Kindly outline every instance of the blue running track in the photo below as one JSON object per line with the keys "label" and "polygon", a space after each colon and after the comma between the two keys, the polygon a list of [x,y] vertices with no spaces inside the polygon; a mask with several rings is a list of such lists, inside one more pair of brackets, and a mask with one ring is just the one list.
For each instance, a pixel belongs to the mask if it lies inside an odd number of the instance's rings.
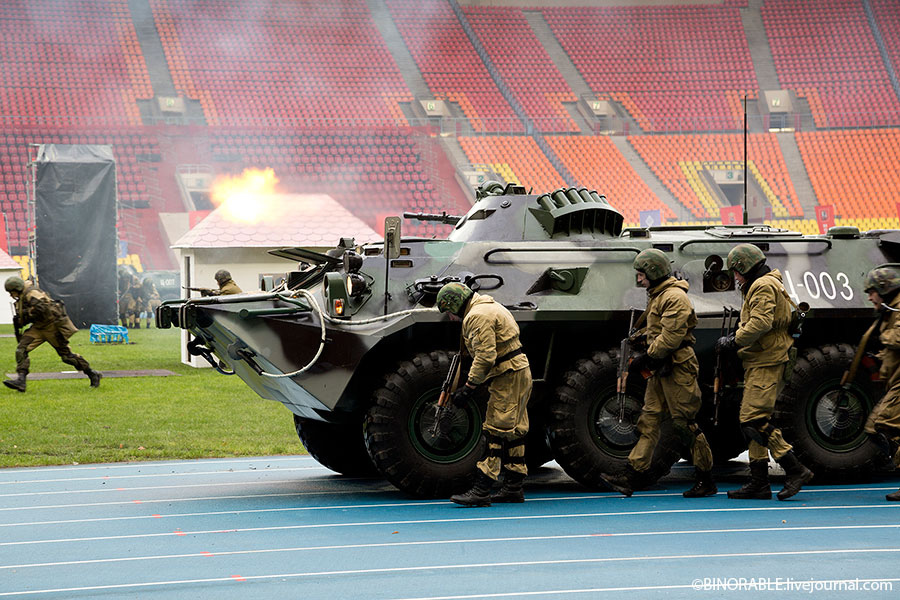
{"label": "blue running track", "polygon": [[304,456],[11,469],[0,470],[0,597],[43,598],[237,599],[260,598],[342,599],[533,598],[737,598],[741,597],[900,598],[900,503],[886,502],[884,493],[898,489],[894,482],[859,485],[810,486],[787,502],[727,500],[724,491],[738,487],[741,477],[725,478],[716,497],[688,500],[680,495],[690,484],[690,468],[679,466],[653,489],[627,498],[611,493],[590,493],[568,478],[552,463],[526,481],[527,503],[467,509],[445,501],[412,500],[381,480],[351,479],[338,476]]}

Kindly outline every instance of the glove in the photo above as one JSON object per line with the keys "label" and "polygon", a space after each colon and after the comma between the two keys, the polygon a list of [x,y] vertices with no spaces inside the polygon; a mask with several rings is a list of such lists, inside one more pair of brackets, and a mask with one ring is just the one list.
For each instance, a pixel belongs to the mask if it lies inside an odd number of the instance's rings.
{"label": "glove", "polygon": [[722,352],[733,351],[737,350],[738,346],[735,340],[735,334],[732,333],[726,336],[721,337],[717,340],[716,345],[716,351]]}
{"label": "glove", "polygon": [[646,334],[635,335],[635,336],[631,338],[631,345],[633,349],[639,350],[643,350],[647,348],[647,338]]}
{"label": "glove", "polygon": [[654,358],[645,352],[636,354],[629,365],[629,371],[636,372],[641,372],[647,370],[652,372],[658,369],[665,361],[661,359]]}
{"label": "glove", "polygon": [[465,384],[463,384],[452,394],[451,400],[453,405],[460,408],[465,407],[474,396],[476,389]]}

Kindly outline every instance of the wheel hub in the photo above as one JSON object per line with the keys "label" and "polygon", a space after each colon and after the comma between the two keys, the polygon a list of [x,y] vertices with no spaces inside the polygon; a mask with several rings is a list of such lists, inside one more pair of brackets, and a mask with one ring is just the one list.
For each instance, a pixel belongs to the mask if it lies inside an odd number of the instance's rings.
{"label": "wheel hub", "polygon": [[818,401],[812,403],[811,418],[812,431],[817,435],[824,444],[835,449],[846,449],[861,436],[868,412],[865,404],[859,396],[852,391],[839,388],[827,391],[819,396]]}

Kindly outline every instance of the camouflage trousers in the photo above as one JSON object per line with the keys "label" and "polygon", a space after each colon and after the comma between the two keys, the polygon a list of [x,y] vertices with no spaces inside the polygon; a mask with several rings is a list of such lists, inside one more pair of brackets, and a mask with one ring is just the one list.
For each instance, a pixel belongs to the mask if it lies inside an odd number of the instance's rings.
{"label": "camouflage trousers", "polygon": [[[900,382],[888,389],[885,395],[873,408],[867,420],[864,431],[869,435],[882,434],[893,444],[900,446]],[[900,465],[900,449],[893,456],[894,465]]]}
{"label": "camouflage trousers", "polygon": [[478,470],[497,481],[503,469],[523,475],[527,475],[524,441],[529,428],[527,405],[532,391],[532,379],[530,369],[526,368],[515,371],[508,371],[492,379],[489,384],[489,396],[483,429],[486,435],[488,444],[487,455],[477,464]]}
{"label": "camouflage trousers", "polygon": [[24,332],[17,346],[15,354],[16,358],[16,372],[26,374],[30,371],[30,362],[29,353],[45,342],[49,343],[56,351],[64,363],[74,366],[77,370],[84,371],[90,369],[89,363],[80,355],[73,353],[68,343],[68,339],[75,331],[74,326],[65,326],[60,328],[40,329],[33,327]]}
{"label": "camouflage trousers", "polygon": [[653,454],[660,437],[660,426],[666,416],[671,416],[675,433],[683,447],[690,451],[694,465],[700,471],[711,471],[713,460],[711,449],[705,436],[699,428],[695,420],[701,405],[700,389],[697,380],[698,364],[695,357],[690,360],[674,364],[672,374],[664,377],[654,375],[648,378],[643,407],[636,427],[640,436],[627,460],[638,473],[650,470]]}
{"label": "camouflage trousers", "polygon": [[769,450],[776,461],[792,450],[792,446],[785,441],[780,430],[770,423],[777,398],[784,386],[783,376],[786,363],[772,366],[747,367],[744,374],[744,387],[739,416],[742,427],[747,426],[759,432],[766,444],[764,445],[753,439],[749,440],[749,460],[769,460]]}

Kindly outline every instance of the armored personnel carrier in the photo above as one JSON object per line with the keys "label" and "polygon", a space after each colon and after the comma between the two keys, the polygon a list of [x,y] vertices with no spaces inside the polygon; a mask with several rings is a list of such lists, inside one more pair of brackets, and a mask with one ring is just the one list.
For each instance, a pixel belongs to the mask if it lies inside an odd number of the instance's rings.
{"label": "armored personnel carrier", "polygon": [[[616,382],[620,340],[627,334],[631,317],[646,305],[646,291],[636,285],[632,261],[643,248],[658,248],[671,257],[676,275],[688,281],[699,324],[696,333],[704,402],[701,421],[719,462],[733,458],[745,448],[738,425],[739,382],[713,393],[714,347],[729,308],[740,308],[741,296],[723,262],[732,246],[744,241],[758,245],[783,275],[786,291],[796,303],[808,302],[794,375],[778,400],[776,420],[801,460],[821,477],[852,478],[874,470],[877,451],[862,431],[868,412],[879,397],[874,359],[864,358],[853,380],[841,387],[841,377],[853,359],[858,339],[875,317],[861,284],[868,269],[899,260],[900,232],[832,228],[827,235],[809,236],[765,226],[661,227],[623,230],[623,216],[598,192],[571,188],[534,196],[519,186],[490,182],[477,189],[475,203],[465,216],[413,215],[454,225],[446,240],[400,237],[398,220],[390,219],[385,242],[361,244],[346,238],[325,254],[292,247],[272,252],[301,266],[268,292],[167,301],[158,310],[157,326],[187,328],[193,337],[188,350],[209,360],[221,373],[236,374],[260,396],[281,402],[292,412],[298,435],[310,454],[328,468],[347,475],[379,473],[401,490],[416,496],[444,496],[466,488],[484,443],[481,433],[484,397],[457,411],[450,441],[436,439],[431,430],[440,389],[459,344],[460,325],[432,307],[441,285],[458,280],[512,309],[535,380],[526,453],[532,467],[554,458],[570,476],[587,486],[602,486],[599,473],[620,467],[636,440],[635,425],[641,406],[645,382],[630,376],[621,412]],[[679,450],[665,431],[653,463],[663,473],[679,456]]]}

